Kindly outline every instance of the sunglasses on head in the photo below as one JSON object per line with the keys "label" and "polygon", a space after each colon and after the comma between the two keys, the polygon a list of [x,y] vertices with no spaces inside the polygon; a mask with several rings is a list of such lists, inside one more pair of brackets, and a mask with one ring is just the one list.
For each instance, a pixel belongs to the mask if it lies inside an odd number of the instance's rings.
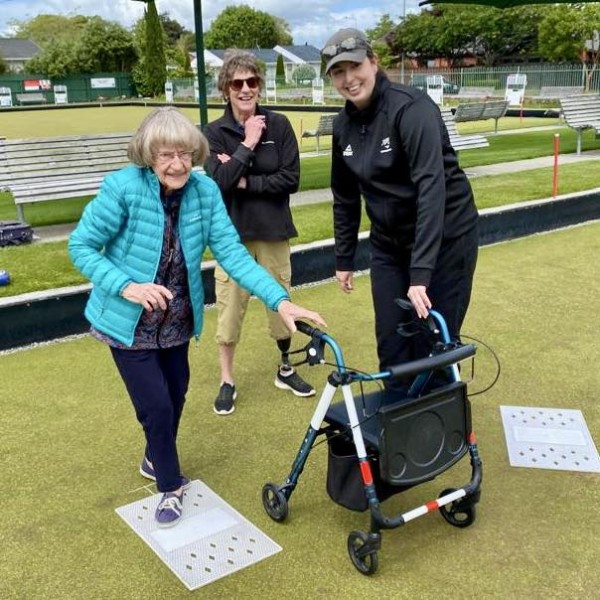
{"label": "sunglasses on head", "polygon": [[242,90],[245,82],[250,89],[255,89],[259,87],[259,78],[254,76],[243,79],[233,79],[229,84],[231,89],[237,92]]}
{"label": "sunglasses on head", "polygon": [[362,39],[354,37],[350,37],[343,40],[338,44],[329,45],[322,49],[322,55],[328,58],[332,58],[343,52],[359,49],[369,49],[369,43]]}

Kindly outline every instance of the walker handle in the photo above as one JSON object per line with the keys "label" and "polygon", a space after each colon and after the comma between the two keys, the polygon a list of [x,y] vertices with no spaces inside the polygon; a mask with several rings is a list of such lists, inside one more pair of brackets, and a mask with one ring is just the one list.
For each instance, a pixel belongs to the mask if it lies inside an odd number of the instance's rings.
{"label": "walker handle", "polygon": [[420,373],[439,369],[456,363],[475,355],[476,351],[476,347],[472,344],[466,344],[445,352],[399,365],[395,365],[387,369],[391,378],[396,378],[416,375]]}
{"label": "walker handle", "polygon": [[321,338],[325,333],[317,328],[310,325],[304,321],[296,320],[295,324],[298,330],[302,333],[310,337]]}

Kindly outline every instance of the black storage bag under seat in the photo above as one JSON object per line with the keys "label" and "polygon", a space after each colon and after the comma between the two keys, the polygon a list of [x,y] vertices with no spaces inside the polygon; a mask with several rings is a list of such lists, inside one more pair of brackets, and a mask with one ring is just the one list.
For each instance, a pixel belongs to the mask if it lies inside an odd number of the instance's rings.
{"label": "black storage bag under seat", "polygon": [[[334,502],[351,510],[360,511],[367,511],[368,505],[365,493],[358,459],[353,441],[345,434],[330,435],[328,437],[328,463],[326,483],[327,493]],[[378,500],[382,501],[397,493],[406,490],[408,486],[393,486],[383,481],[380,476],[379,457],[377,452],[373,452],[367,447],[367,453],[370,464]]]}
{"label": "black storage bag under seat", "polygon": [[30,243],[33,238],[33,229],[29,224],[18,221],[0,221],[0,247]]}

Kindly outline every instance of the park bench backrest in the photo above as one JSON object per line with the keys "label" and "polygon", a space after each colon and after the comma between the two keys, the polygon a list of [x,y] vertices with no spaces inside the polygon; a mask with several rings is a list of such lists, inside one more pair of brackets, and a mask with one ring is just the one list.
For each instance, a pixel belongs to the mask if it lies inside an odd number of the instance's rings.
{"label": "park bench backrest", "polygon": [[598,134],[600,134],[600,95],[596,94],[585,94],[560,99],[563,117],[567,125],[577,131],[577,154],[580,154],[581,149],[582,131],[588,129],[595,129]]}
{"label": "park bench backrest", "polygon": [[482,99],[487,98],[494,95],[495,90],[494,87],[480,87],[467,86],[463,87],[460,87],[457,95],[458,97],[473,98],[478,98]]}
{"label": "park bench backrest", "polygon": [[305,138],[316,137],[316,145],[317,153],[319,153],[319,138],[324,135],[333,135],[333,122],[336,116],[336,113],[332,113],[328,114],[324,114],[320,115],[316,129],[304,130],[301,137]]}
{"label": "park bench backrest", "polygon": [[30,92],[26,93],[20,93],[16,94],[16,98],[19,104],[34,103],[46,103],[47,99],[42,93],[36,92]]}
{"label": "park bench backrest", "polygon": [[23,221],[22,204],[58,199],[78,197],[95,194],[103,177],[107,174],[128,164],[127,147],[132,133],[107,134],[6,140],[0,143],[0,188],[9,189],[13,196],[19,217]]}
{"label": "park bench backrest", "polygon": [[475,103],[461,104],[456,108],[455,117],[455,122],[460,122],[495,119],[495,132],[497,132],[498,124],[498,120],[505,115],[508,108],[508,100],[490,100],[492,101],[479,102]]}
{"label": "park bench backrest", "polygon": [[440,107],[441,114],[447,129],[452,147],[457,151],[468,149],[489,147],[489,142],[485,137],[479,134],[462,135],[458,132],[454,116],[450,107]]}
{"label": "park bench backrest", "polygon": [[541,86],[539,97],[544,98],[558,99],[573,95],[578,95],[583,91],[581,87],[573,86]]}

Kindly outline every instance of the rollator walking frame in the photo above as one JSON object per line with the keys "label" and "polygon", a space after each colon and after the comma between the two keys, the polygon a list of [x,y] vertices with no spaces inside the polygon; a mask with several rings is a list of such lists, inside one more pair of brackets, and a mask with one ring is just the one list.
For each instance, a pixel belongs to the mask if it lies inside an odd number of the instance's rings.
{"label": "rollator walking frame", "polygon": [[[348,553],[355,568],[367,576],[375,573],[378,567],[378,551],[381,546],[381,530],[397,528],[416,518],[438,509],[444,519],[454,527],[467,527],[475,521],[475,504],[479,501],[482,476],[482,466],[471,424],[470,403],[467,396],[465,383],[461,382],[457,363],[475,355],[476,349],[472,344],[464,345],[450,343],[447,327],[443,317],[435,311],[430,311],[429,326],[438,339],[430,356],[375,373],[356,372],[346,367],[340,346],[330,335],[303,322],[296,322],[297,329],[311,338],[305,349],[309,365],[323,364],[326,346],[333,352],[336,368],[330,374],[289,474],[282,485],[266,482],[261,493],[265,510],[274,521],[282,522],[287,518],[289,501],[317,437],[326,434],[330,443],[330,460],[333,441],[345,436],[352,450],[352,467],[364,506],[347,506],[356,510],[370,509],[370,532],[352,531],[347,538]],[[439,497],[403,514],[391,517],[384,516],[380,501],[417,484],[431,480],[461,459],[468,452],[470,456],[471,476],[470,482],[458,489],[444,489]],[[394,378],[413,381],[402,396],[384,391],[353,397],[352,383],[384,380]],[[332,404],[336,391],[341,388],[344,401]],[[361,423],[358,414],[361,410],[369,415]]]}

